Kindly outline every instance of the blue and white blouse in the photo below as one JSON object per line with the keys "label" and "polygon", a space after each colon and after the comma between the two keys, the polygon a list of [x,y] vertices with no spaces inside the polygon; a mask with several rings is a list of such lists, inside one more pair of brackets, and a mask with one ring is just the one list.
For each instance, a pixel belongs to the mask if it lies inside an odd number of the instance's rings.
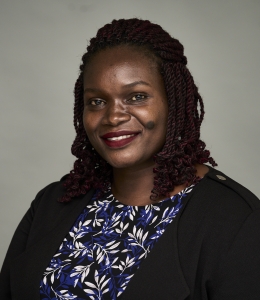
{"label": "blue and white blouse", "polygon": [[64,300],[71,299],[81,300],[86,299],[115,299],[122,294],[142,262],[147,256],[167,227],[174,219],[182,207],[184,198],[193,189],[194,184],[175,195],[158,203],[142,206],[133,206],[125,205],[116,200],[110,190],[101,200],[94,196],[91,201],[81,213],[50,262],[43,275],[40,285],[41,300],[54,299]]}

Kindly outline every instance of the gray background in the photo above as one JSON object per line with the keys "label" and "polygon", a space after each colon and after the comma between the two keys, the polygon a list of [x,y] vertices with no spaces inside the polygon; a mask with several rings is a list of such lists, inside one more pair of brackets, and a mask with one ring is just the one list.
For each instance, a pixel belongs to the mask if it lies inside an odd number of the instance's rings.
{"label": "gray background", "polygon": [[115,18],[141,17],[159,24],[184,44],[189,66],[205,102],[206,115],[202,131],[202,136],[221,170],[260,196],[259,171],[259,118],[260,106],[259,102],[260,88],[260,0],[138,0],[125,1],[119,0],[0,0],[0,95],[1,99],[0,120],[1,165],[0,179],[0,265],[1,265],[13,232],[37,192],[50,182],[58,180],[71,169],[74,159],[70,153],[70,149],[74,136],[72,121],[73,115],[73,86],[77,77],[80,60],[88,41],[101,26]]}

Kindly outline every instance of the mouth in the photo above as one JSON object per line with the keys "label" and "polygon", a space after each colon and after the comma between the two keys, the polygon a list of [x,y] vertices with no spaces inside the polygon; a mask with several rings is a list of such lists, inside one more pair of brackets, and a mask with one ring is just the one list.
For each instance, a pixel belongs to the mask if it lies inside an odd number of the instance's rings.
{"label": "mouth", "polygon": [[140,132],[121,131],[117,131],[119,132],[111,132],[106,134],[102,136],[101,137],[105,144],[111,148],[120,148],[130,143],[138,136]]}
{"label": "mouth", "polygon": [[125,135],[116,137],[107,138],[107,140],[112,141],[117,141],[130,138],[131,137],[135,135],[133,134],[129,135]]}

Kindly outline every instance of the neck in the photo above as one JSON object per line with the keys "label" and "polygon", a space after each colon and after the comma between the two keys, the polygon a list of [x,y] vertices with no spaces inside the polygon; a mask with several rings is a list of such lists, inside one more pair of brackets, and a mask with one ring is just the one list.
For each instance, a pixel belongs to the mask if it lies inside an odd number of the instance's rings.
{"label": "neck", "polygon": [[116,199],[123,203],[127,205],[139,205],[137,206],[145,205],[153,203],[150,199],[151,191],[153,187],[154,181],[154,175],[153,171],[154,165],[154,164],[146,166],[139,169],[138,168],[124,169],[113,169],[113,176],[112,191]]}
{"label": "neck", "polygon": [[[153,168],[155,167],[155,163],[150,165],[144,166],[141,168],[137,168],[113,169],[113,177],[112,190],[113,194],[117,200],[124,204],[134,206],[141,206],[156,203],[150,199],[151,194],[154,184],[154,177]],[[202,178],[209,170],[207,166],[203,165],[196,164],[195,166],[197,171],[196,175]],[[177,194],[186,187],[186,183],[175,187],[170,193],[171,196]],[[156,200],[156,202],[164,199],[161,197]]]}

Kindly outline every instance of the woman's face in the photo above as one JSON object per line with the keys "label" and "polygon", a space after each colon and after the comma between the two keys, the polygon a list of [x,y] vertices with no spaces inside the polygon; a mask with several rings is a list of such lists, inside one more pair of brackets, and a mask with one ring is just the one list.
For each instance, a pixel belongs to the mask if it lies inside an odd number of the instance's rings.
{"label": "woman's face", "polygon": [[163,146],[165,141],[166,133],[168,110],[168,105],[163,80],[153,60],[134,47],[128,46],[118,46],[113,48],[102,50],[93,57],[87,65],[84,74],[84,105],[83,122],[89,140],[98,153],[114,168],[118,168],[135,167],[139,168],[150,166],[154,164],[153,157]]}

